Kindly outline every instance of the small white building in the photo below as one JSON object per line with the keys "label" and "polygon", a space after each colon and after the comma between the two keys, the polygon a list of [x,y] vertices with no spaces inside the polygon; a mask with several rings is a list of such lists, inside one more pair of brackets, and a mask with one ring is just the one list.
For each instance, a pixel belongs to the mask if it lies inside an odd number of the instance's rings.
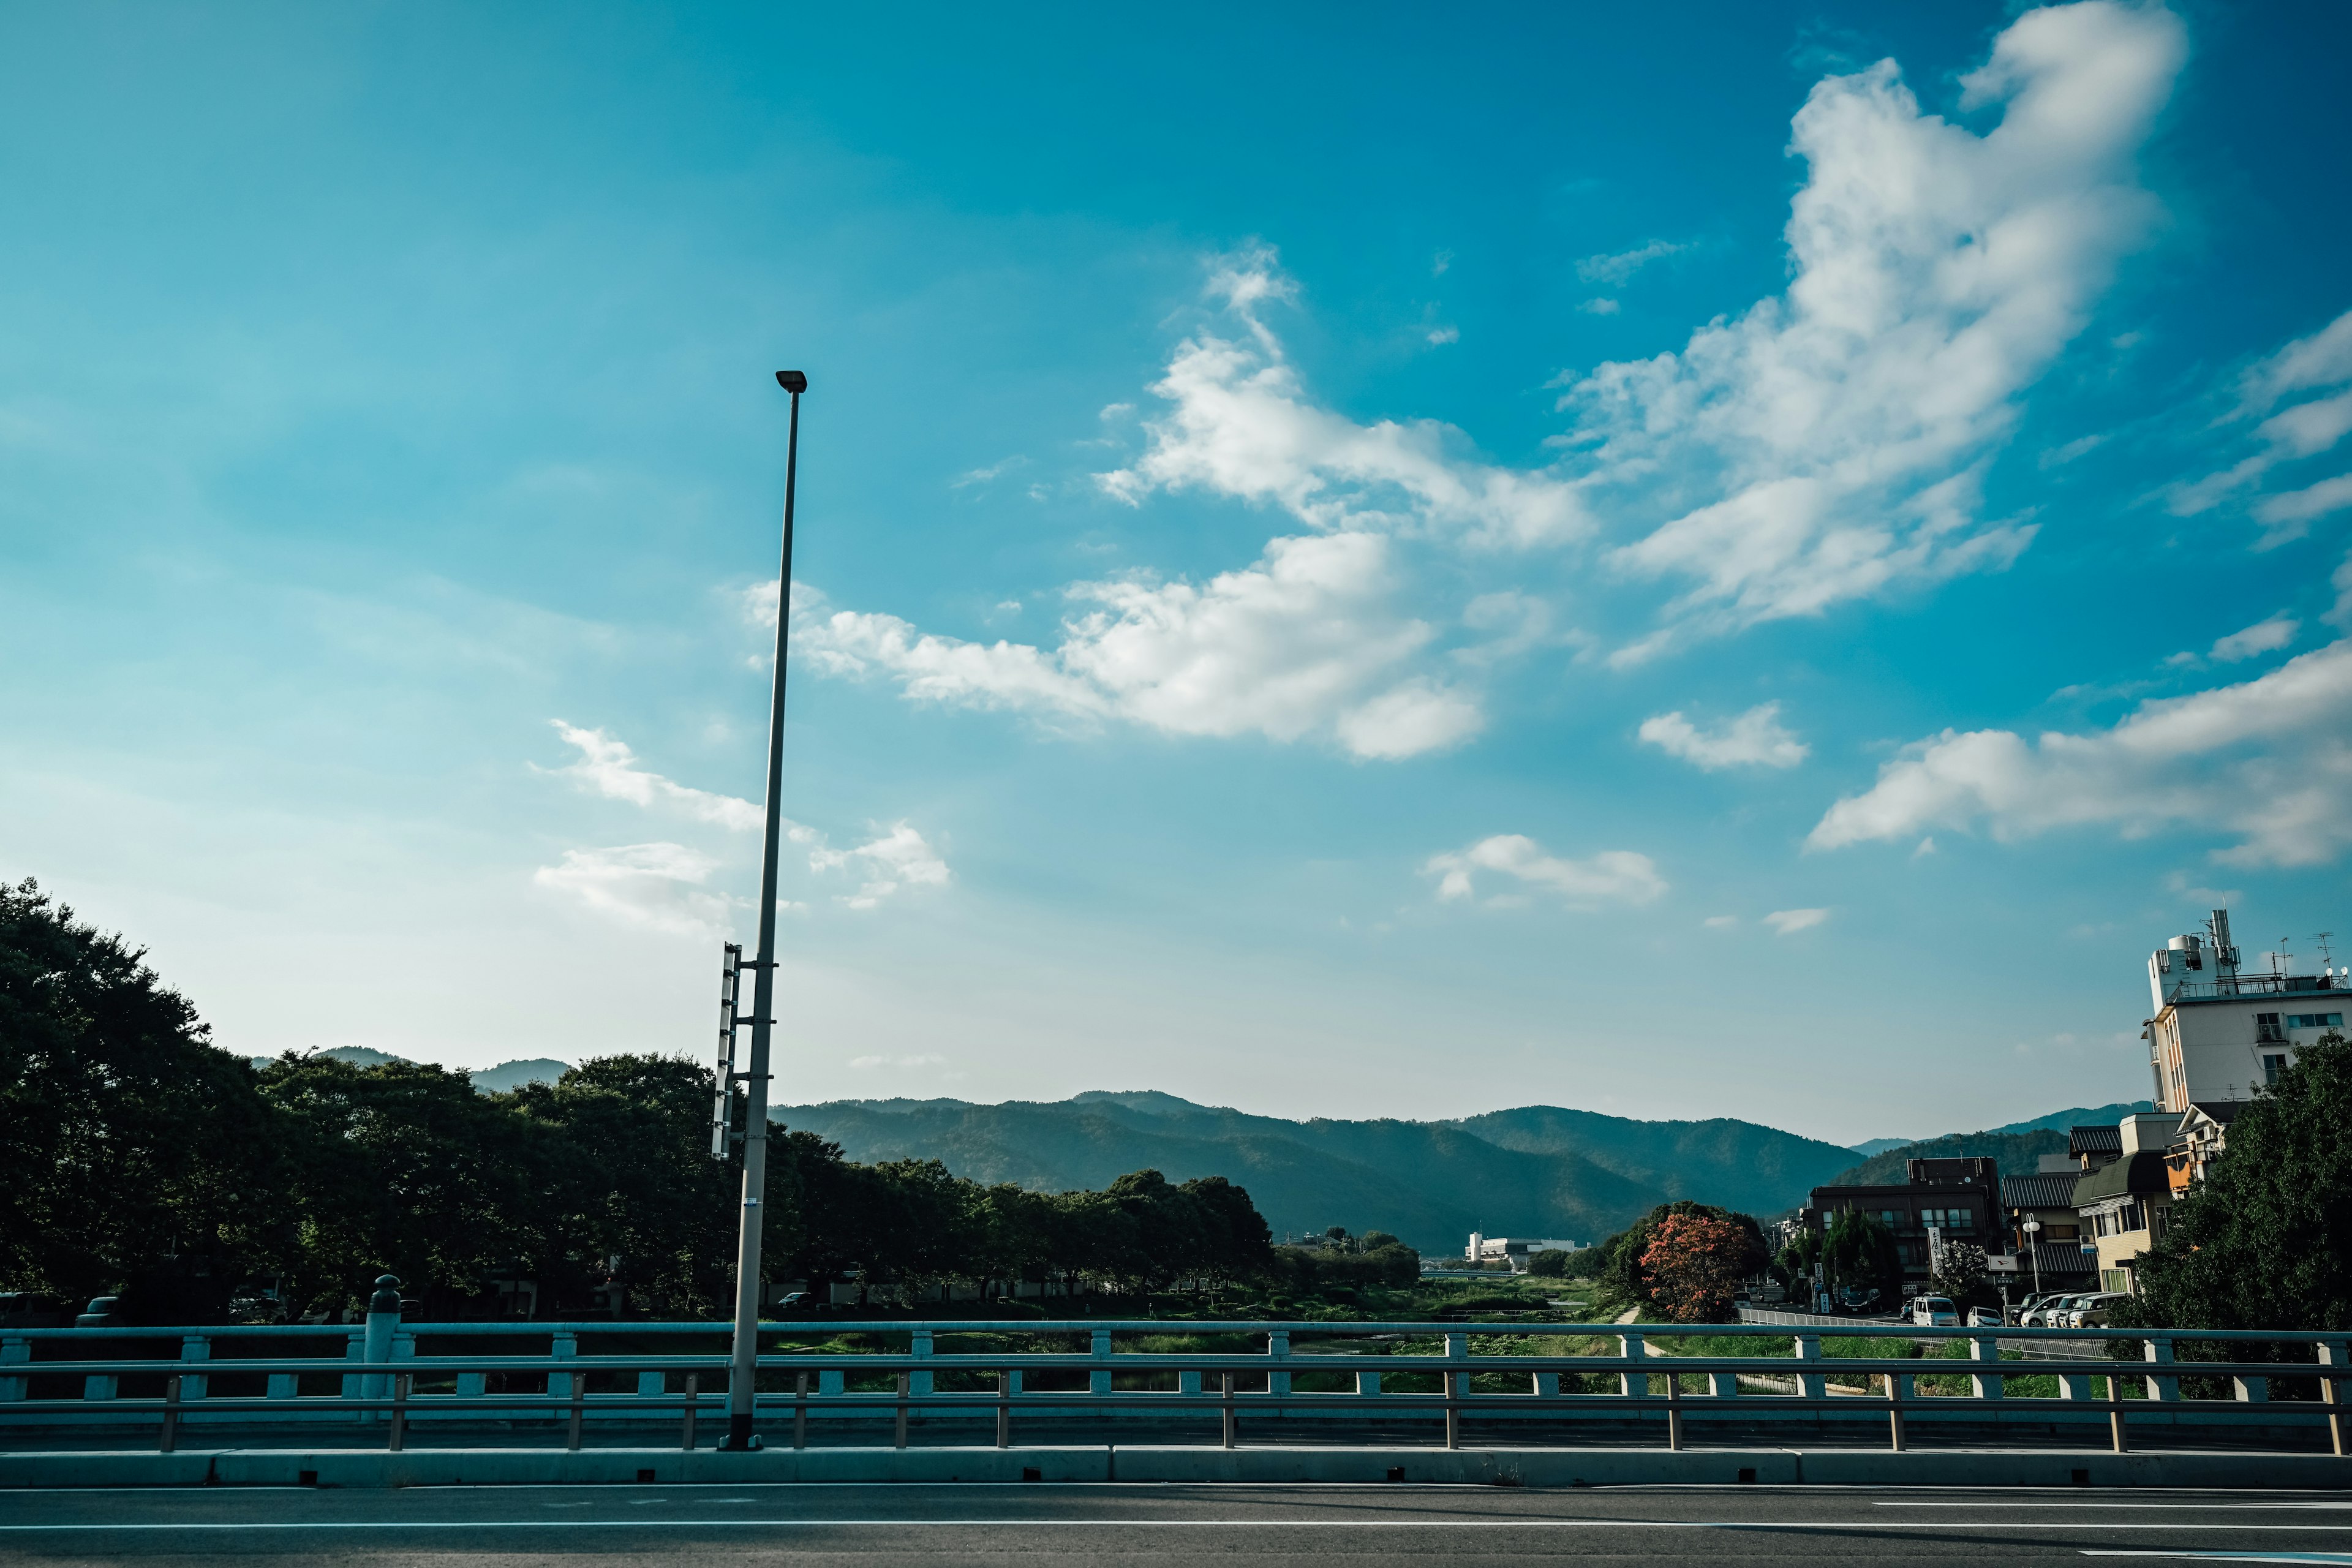
{"label": "small white building", "polygon": [[2231,936],[2228,910],[2215,910],[2205,932],[2175,936],[2150,956],[2148,970],[2154,1016],[2145,1023],[2158,1110],[2179,1117],[2193,1108],[2252,1100],[2257,1089],[2275,1082],[2303,1047],[2331,1029],[2341,1030],[2352,994],[2352,973],[2323,964],[2317,973],[2294,974],[2275,956],[2270,972],[2245,973]]}
{"label": "small white building", "polygon": [[1486,1237],[1480,1233],[1471,1233],[1465,1256],[1473,1266],[1481,1267],[1498,1261],[1506,1263],[1513,1273],[1525,1272],[1532,1257],[1537,1253],[1548,1250],[1573,1252],[1591,1245],[1565,1239]]}

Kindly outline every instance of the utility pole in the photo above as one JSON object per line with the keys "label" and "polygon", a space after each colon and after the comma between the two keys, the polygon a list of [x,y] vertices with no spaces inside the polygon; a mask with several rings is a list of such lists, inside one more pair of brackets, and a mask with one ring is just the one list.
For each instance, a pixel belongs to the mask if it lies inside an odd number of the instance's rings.
{"label": "utility pole", "polygon": [[738,1076],[747,1085],[736,1310],[729,1382],[728,1430],[721,1448],[746,1451],[761,1446],[753,1427],[761,1297],[761,1240],[776,966],[775,946],[781,835],[781,794],[794,519],[799,403],[808,383],[803,372],[780,371],[776,381],[790,395],[791,405],[765,806],[764,832],[756,959],[742,966],[755,970],[749,1070]]}

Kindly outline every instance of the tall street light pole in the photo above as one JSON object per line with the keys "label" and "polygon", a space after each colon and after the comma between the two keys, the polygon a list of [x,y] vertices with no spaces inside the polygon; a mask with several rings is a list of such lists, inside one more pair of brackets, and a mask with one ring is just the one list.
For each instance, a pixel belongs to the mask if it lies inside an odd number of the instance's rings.
{"label": "tall street light pole", "polygon": [[736,1307],[729,1390],[729,1424],[722,1448],[745,1451],[761,1446],[752,1427],[761,1299],[761,1235],[768,1130],[768,1108],[776,961],[775,947],[781,834],[781,793],[794,518],[799,404],[808,380],[801,371],[780,371],[775,379],[792,397],[765,804],[765,818],[749,1070],[742,1076],[747,1084]]}

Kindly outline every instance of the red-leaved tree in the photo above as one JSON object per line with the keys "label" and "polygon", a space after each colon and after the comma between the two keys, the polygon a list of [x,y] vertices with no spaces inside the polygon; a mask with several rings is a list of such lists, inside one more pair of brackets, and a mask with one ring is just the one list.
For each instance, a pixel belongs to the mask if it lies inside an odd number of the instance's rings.
{"label": "red-leaved tree", "polygon": [[1768,1260],[1752,1235],[1739,1224],[1703,1215],[1671,1215],[1659,1223],[1639,1261],[1654,1302],[1672,1321],[1683,1322],[1726,1321],[1734,1318],[1732,1298],[1740,1282],[1760,1270]]}

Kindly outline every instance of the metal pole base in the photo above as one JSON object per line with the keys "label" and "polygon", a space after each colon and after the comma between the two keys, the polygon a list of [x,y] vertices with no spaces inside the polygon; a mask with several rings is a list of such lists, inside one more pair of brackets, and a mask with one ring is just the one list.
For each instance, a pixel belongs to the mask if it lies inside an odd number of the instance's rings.
{"label": "metal pole base", "polygon": [[718,1445],[719,1450],[741,1452],[761,1450],[763,1447],[762,1440],[752,1428],[752,1417],[748,1415],[730,1414],[728,1436]]}

